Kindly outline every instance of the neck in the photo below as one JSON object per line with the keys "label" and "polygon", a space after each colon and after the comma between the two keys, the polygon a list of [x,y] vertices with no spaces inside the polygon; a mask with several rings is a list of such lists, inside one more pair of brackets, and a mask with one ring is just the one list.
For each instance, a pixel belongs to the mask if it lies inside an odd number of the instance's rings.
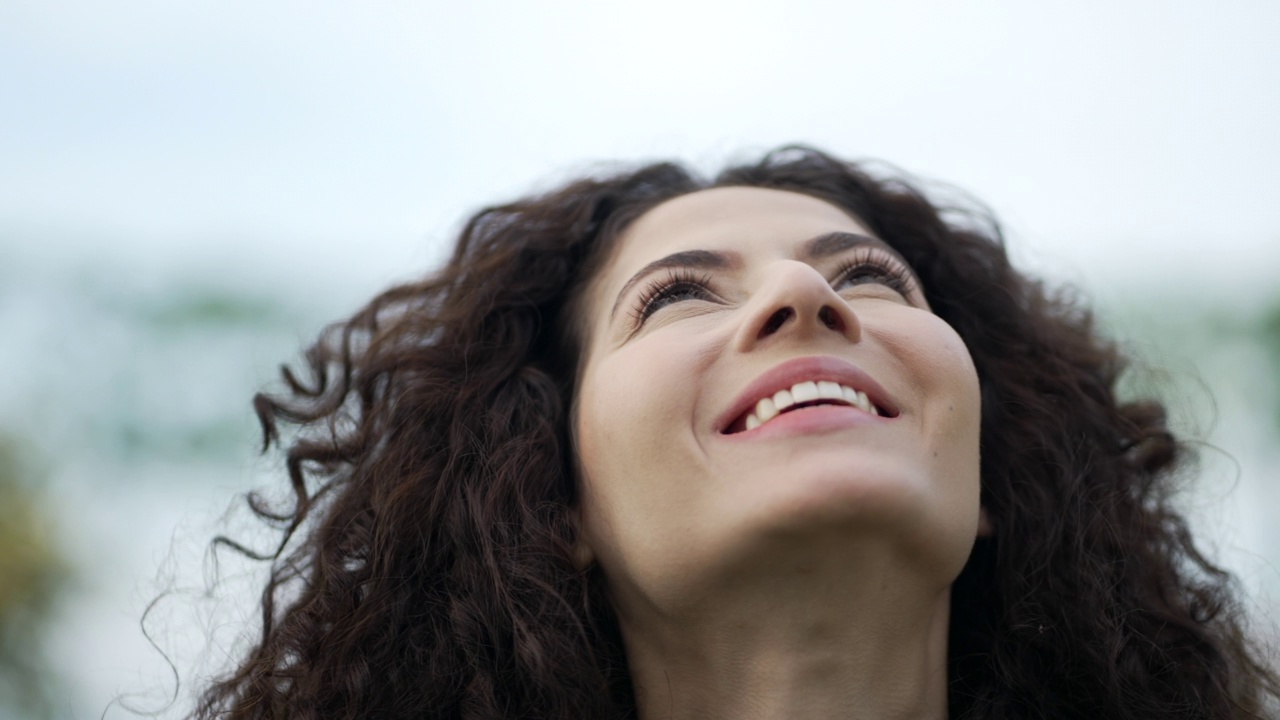
{"label": "neck", "polygon": [[870,569],[863,562],[851,573],[848,558],[837,558],[831,568],[807,561],[785,576],[774,575],[726,588],[713,599],[673,612],[620,612],[641,720],[806,718],[911,719],[930,720],[946,718],[946,664],[949,592],[904,574],[899,564],[887,560]]}

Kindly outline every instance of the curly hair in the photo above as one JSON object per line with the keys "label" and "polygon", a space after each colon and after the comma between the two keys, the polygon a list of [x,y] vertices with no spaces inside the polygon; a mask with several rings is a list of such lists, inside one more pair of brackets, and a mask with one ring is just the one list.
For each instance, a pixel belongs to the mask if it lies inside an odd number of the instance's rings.
{"label": "curly hair", "polygon": [[[937,205],[912,183],[803,147],[786,147],[706,180],[676,164],[662,163],[580,180],[545,194],[481,210],[464,226],[448,264],[424,279],[386,290],[348,320],[329,326],[305,355],[305,373],[283,368],[285,390],[253,399],[267,447],[285,444],[292,498],[283,508],[254,492],[247,497],[253,512],[280,532],[278,547],[258,556],[272,567],[261,601],[261,635],[234,668],[203,692],[195,718],[629,718],[637,712],[619,629],[597,569],[574,564],[577,493],[569,418],[581,341],[578,321],[583,290],[627,224],[663,201],[710,186],[752,186],[805,193],[848,211],[888,243],[915,269],[934,312],[961,335],[976,365],[981,388],[981,497],[995,531],[978,542],[952,590],[949,660],[949,714],[961,718],[1228,718],[1261,716],[1280,693],[1280,682],[1246,635],[1246,619],[1230,576],[1200,552],[1170,498],[1190,451],[1166,428],[1164,407],[1155,399],[1122,400],[1115,389],[1127,363],[1117,346],[1101,337],[1090,313],[1075,297],[1028,278],[1010,266],[999,227],[987,212]],[[253,554],[229,538],[214,541]]]}

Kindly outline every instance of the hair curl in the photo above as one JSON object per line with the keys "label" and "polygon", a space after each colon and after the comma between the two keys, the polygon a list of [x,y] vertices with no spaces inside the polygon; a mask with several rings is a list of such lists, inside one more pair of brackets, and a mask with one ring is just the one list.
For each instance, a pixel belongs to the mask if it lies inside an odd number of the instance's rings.
{"label": "hair curl", "polygon": [[1166,428],[1164,407],[1156,400],[1121,401],[1115,391],[1126,360],[1075,299],[1019,274],[1008,261],[998,225],[985,213],[938,207],[915,187],[808,148],[787,147],[707,181],[667,162],[574,183],[550,193],[482,210],[468,221],[446,266],[425,279],[386,290],[347,321],[330,326],[307,352],[305,377],[284,368],[285,392],[254,398],[266,445],[280,444],[279,424],[291,425],[286,459],[294,500],[285,511],[251,493],[251,509],[282,533],[275,551],[257,556],[272,564],[261,602],[261,637],[237,666],[203,693],[195,717],[276,718],[628,718],[636,712],[619,630],[596,571],[574,566],[577,499],[569,424],[578,352],[576,301],[626,224],[666,199],[711,186],[750,186],[797,191],[833,203],[859,218],[915,268],[935,313],[953,327],[967,344],[981,380],[981,498],[994,523],[994,536],[979,540],[952,591],[948,701],[953,718],[1229,718],[1258,716],[1280,692],[1280,682],[1248,641],[1230,577],[1195,548],[1185,520],[1170,504],[1174,475],[1189,452]]}

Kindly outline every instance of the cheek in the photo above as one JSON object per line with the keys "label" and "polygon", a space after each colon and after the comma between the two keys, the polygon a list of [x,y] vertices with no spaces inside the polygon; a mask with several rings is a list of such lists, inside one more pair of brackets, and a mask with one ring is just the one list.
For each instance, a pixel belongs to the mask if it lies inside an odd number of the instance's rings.
{"label": "cheek", "polygon": [[902,319],[893,325],[893,335],[884,339],[898,359],[911,385],[911,404],[918,409],[918,429],[923,445],[920,457],[927,473],[955,507],[971,507],[976,518],[980,488],[980,456],[981,394],[976,370],[965,343],[947,323],[932,314],[921,314]]}
{"label": "cheek", "polygon": [[953,488],[953,496],[959,507],[969,508],[973,513],[956,514],[955,520],[960,524],[958,534],[972,538],[977,529],[981,483],[980,466],[981,395],[978,377],[970,355],[961,338],[944,322],[937,318],[938,332],[934,352],[928,353],[923,368],[923,375],[933,383],[928,390],[941,400],[932,407],[927,419],[926,436],[929,440],[934,474]]}
{"label": "cheek", "polygon": [[579,473],[582,485],[584,534],[599,556],[632,555],[644,537],[696,507],[698,498],[691,495],[700,484],[689,480],[702,466],[693,432],[696,401],[693,389],[699,387],[699,375],[689,344],[655,342],[661,338],[653,337],[654,342],[639,341],[588,366],[580,383],[576,424]]}
{"label": "cheek", "polygon": [[581,460],[589,471],[597,465],[620,465],[625,467],[644,457],[647,450],[665,439],[687,413],[679,388],[682,383],[671,381],[681,376],[677,370],[666,365],[661,357],[644,357],[637,353],[618,353],[585,373],[579,395],[578,431]]}
{"label": "cheek", "polygon": [[663,327],[649,334],[639,336],[620,348],[594,353],[585,368],[578,392],[580,405],[579,430],[583,435],[595,434],[612,455],[620,451],[641,453],[640,458],[651,461],[656,458],[646,454],[656,445],[666,448],[673,441],[692,437],[694,418],[699,409],[700,396],[698,392],[721,344],[714,325],[694,319],[675,327]]}
{"label": "cheek", "polygon": [[959,433],[976,440],[980,418],[980,391],[976,370],[967,348],[959,335],[945,322],[933,314],[913,314],[909,321],[896,323],[894,334],[883,339],[901,361],[910,379],[917,406],[925,408],[925,420],[934,425],[931,430],[948,435]]}
{"label": "cheek", "polygon": [[948,326],[938,319],[940,341],[935,352],[930,354],[925,375],[935,380],[932,390],[947,399],[946,408],[940,408],[944,415],[943,423],[976,445],[980,424],[981,402],[980,387],[975,366],[969,353],[961,338]]}

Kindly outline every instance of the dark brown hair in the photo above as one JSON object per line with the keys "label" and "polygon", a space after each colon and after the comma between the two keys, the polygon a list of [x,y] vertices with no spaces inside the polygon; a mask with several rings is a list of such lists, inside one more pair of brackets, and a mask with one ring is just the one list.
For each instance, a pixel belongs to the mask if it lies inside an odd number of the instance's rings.
{"label": "dark brown hair", "polygon": [[982,388],[981,497],[994,523],[994,536],[979,540],[953,589],[949,658],[951,715],[966,718],[1229,718],[1258,716],[1280,692],[1280,683],[1249,643],[1230,577],[1199,552],[1169,497],[1188,450],[1168,432],[1160,402],[1116,397],[1126,359],[1096,331],[1090,313],[1069,295],[1052,291],[1011,268],[998,226],[984,213],[941,209],[907,181],[880,176],[812,149],[791,147],[705,180],[666,162],[575,183],[546,194],[483,210],[468,221],[446,266],[423,280],[391,288],[346,321],[331,326],[307,352],[305,374],[284,370],[285,391],[254,398],[267,445],[285,443],[293,498],[284,509],[250,494],[251,509],[282,533],[278,547],[261,557],[272,564],[263,597],[261,635],[246,657],[203,694],[197,718],[627,718],[636,711],[619,632],[597,570],[574,567],[576,489],[568,418],[580,339],[574,336],[575,302],[626,224],[664,200],[710,186],[752,186],[801,192],[845,208],[896,249],[917,272],[933,310],[964,338],[977,368]]}

